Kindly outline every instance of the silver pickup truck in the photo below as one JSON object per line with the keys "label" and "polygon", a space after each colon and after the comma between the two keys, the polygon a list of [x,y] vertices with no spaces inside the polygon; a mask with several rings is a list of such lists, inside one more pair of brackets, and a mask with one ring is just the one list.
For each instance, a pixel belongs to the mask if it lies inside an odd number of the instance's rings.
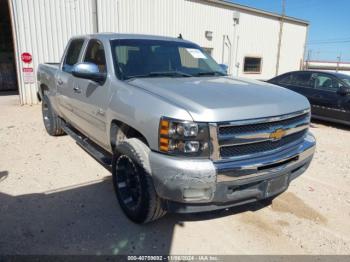
{"label": "silver pickup truck", "polygon": [[306,98],[289,90],[264,82],[229,77],[222,68],[196,44],[181,39],[154,36],[123,34],[97,34],[75,37],[69,41],[60,64],[41,64],[38,70],[38,96],[41,101],[44,125],[49,134],[55,136],[69,134],[91,155],[112,172],[115,191],[122,210],[133,222],[144,223],[160,218],[167,212],[200,212],[226,208],[256,201],[270,201],[286,189],[291,181],[300,175],[308,168],[315,150],[315,139],[309,131],[310,106]]}

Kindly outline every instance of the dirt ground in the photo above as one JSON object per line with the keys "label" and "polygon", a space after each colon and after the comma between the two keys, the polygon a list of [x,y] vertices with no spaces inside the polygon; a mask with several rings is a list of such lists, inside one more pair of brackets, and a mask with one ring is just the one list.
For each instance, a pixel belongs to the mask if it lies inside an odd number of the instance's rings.
{"label": "dirt ground", "polygon": [[18,96],[0,96],[0,254],[194,254],[350,254],[350,129],[343,126],[313,123],[311,130],[317,138],[317,151],[312,164],[307,172],[292,183],[288,190],[267,207],[257,204],[209,214],[191,215],[169,215],[154,223],[142,226],[131,223],[123,214],[116,201],[109,173],[84,151],[68,136],[54,138],[46,134],[42,123],[40,106],[18,106]]}

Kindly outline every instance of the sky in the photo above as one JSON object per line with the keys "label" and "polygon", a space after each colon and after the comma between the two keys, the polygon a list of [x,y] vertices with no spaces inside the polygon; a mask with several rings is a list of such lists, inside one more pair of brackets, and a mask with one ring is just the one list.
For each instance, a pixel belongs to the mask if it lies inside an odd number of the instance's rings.
{"label": "sky", "polygon": [[[325,60],[336,61],[340,55],[342,61],[350,62],[350,0],[335,0],[331,1],[327,0],[286,0],[286,15],[306,20],[310,22],[307,50],[311,50],[311,60]],[[282,9],[282,0],[231,0],[231,2],[269,11],[277,13],[281,13]]]}

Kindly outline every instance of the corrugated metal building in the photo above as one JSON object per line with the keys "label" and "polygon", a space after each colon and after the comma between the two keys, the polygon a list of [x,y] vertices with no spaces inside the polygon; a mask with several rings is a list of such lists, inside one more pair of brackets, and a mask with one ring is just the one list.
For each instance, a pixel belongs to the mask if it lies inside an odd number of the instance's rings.
{"label": "corrugated metal building", "polygon": [[[282,17],[276,14],[219,0],[47,0],[0,0],[1,10],[8,10],[4,16],[8,16],[0,26],[7,27],[9,33],[4,38],[8,46],[7,50],[13,57],[12,61],[16,69],[17,80],[21,104],[33,104],[37,103],[36,93],[35,72],[39,63],[59,61],[68,40],[71,36],[96,32],[111,32],[151,34],[177,37],[180,33],[186,39],[196,42],[212,55],[217,62],[227,64],[232,75],[258,79],[267,79],[284,72],[299,69],[303,62],[304,52],[308,26],[307,21],[289,17]],[[27,58],[27,53],[31,54],[31,59]]]}

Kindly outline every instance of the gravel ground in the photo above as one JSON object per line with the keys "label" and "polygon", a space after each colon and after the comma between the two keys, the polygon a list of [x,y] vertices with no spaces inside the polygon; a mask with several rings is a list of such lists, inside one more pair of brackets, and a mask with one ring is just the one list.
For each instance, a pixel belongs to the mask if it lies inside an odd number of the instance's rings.
{"label": "gravel ground", "polygon": [[313,123],[311,129],[317,138],[317,151],[309,170],[302,176],[293,182],[287,191],[266,207],[256,204],[210,214],[190,215],[169,215],[154,223],[142,226],[131,223],[122,213],[116,201],[112,186],[110,174],[67,136],[55,138],[47,135],[42,123],[40,106],[18,106],[18,96],[0,96],[0,254],[194,254],[350,254],[350,129],[342,126],[330,125],[323,123]]}

